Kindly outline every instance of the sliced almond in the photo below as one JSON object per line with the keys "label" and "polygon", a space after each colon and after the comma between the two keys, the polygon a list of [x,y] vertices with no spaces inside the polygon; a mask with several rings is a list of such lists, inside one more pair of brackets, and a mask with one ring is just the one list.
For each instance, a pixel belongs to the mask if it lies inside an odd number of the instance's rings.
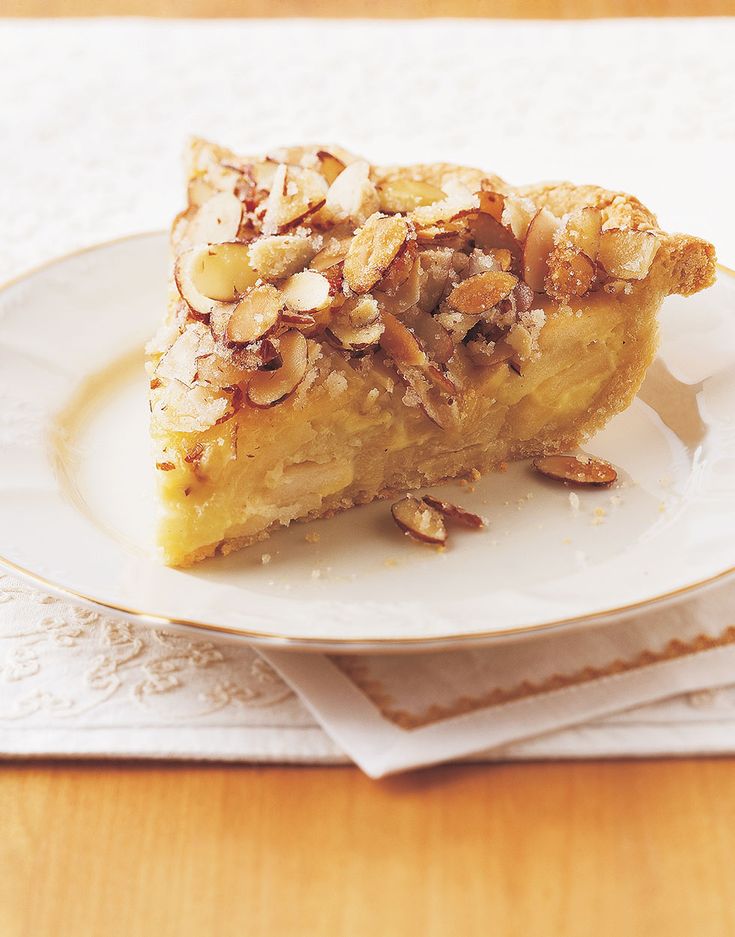
{"label": "sliced almond", "polygon": [[194,206],[198,207],[202,205],[216,193],[216,189],[203,173],[197,173],[188,181],[187,188],[187,199],[189,206]]}
{"label": "sliced almond", "polygon": [[376,213],[371,216],[355,235],[349,247],[344,263],[344,276],[351,290],[356,293],[367,293],[378,281],[388,268],[408,238],[409,230],[407,222],[400,216],[384,216]]}
{"label": "sliced almond", "polygon": [[510,229],[486,212],[477,212],[468,216],[469,231],[476,247],[487,253],[499,250],[505,250],[520,264],[522,252],[521,244]]}
{"label": "sliced almond", "polygon": [[436,380],[440,372],[427,362],[420,366],[408,366],[396,361],[396,366],[402,378],[408,386],[409,391],[402,401],[408,406],[418,406],[429,420],[445,431],[456,431],[458,427],[459,411],[454,397],[454,388],[448,395]]}
{"label": "sliced almond", "polygon": [[421,206],[426,206],[445,199],[447,194],[441,189],[424,181],[409,178],[399,177],[385,182],[378,186],[378,194],[380,202],[380,211],[388,213],[405,213],[413,210]]}
{"label": "sliced almond", "polygon": [[376,288],[390,295],[394,295],[411,274],[418,252],[416,240],[406,241],[378,283]]}
{"label": "sliced almond", "polygon": [[554,298],[562,300],[573,296],[580,297],[585,295],[595,283],[597,271],[596,264],[584,253],[570,248],[556,247],[550,256],[549,263],[549,270],[545,279],[545,289],[548,295]]}
{"label": "sliced almond", "polygon": [[377,344],[384,330],[384,326],[380,320],[380,308],[376,300],[370,294],[348,298],[343,304],[327,329],[327,337],[335,347],[350,351],[362,350],[370,346]]}
{"label": "sliced almond", "polygon": [[273,328],[278,320],[279,314],[282,304],[281,293],[269,283],[252,289],[237,303],[229,319],[226,329],[226,334],[229,341],[246,344],[258,340]]}
{"label": "sliced almond", "polygon": [[427,363],[427,357],[414,333],[392,314],[384,311],[382,317],[384,328],[380,341],[381,346],[388,356],[392,358],[398,365],[413,367],[424,367]]}
{"label": "sliced almond", "polygon": [[306,338],[297,330],[290,330],[282,335],[279,340],[280,367],[270,371],[259,371],[254,374],[247,386],[247,400],[253,406],[260,409],[272,407],[282,402],[294,391],[305,375],[308,363],[308,350]]}
{"label": "sliced almond", "polygon": [[559,228],[559,221],[547,208],[542,208],[536,214],[529,225],[523,249],[523,279],[534,292],[540,293],[544,291],[544,283],[549,270],[549,257],[555,246],[554,238]]}
{"label": "sliced almond", "polygon": [[324,205],[327,193],[327,182],[321,174],[312,170],[280,164],[273,177],[271,190],[266,203],[262,227],[263,233],[267,235],[278,233],[297,224]]}
{"label": "sliced almond", "polygon": [[360,351],[377,344],[381,338],[384,330],[384,324],[379,320],[367,324],[357,328],[345,319],[332,322],[326,331],[327,337],[335,347],[349,351]]}
{"label": "sliced almond", "polygon": [[422,250],[419,256],[420,266],[420,293],[418,303],[423,311],[432,313],[446,291],[453,268],[452,260],[453,256],[451,249],[441,247],[437,249]]}
{"label": "sliced almond", "polygon": [[290,277],[282,284],[281,291],[283,300],[288,308],[297,312],[310,312],[320,310],[330,304],[330,282],[323,274],[310,270],[305,270]]}
{"label": "sliced almond", "polygon": [[508,229],[519,242],[525,239],[531,221],[537,212],[537,207],[530,198],[510,195],[505,198],[503,212],[501,218],[502,224]]}
{"label": "sliced almond", "polygon": [[570,455],[551,455],[534,459],[533,464],[536,470],[547,477],[576,485],[606,487],[615,482],[617,478],[617,472],[611,465],[601,460],[590,458],[586,460]]}
{"label": "sliced almond", "polygon": [[501,194],[488,189],[483,188],[478,194],[480,205],[480,210],[494,218],[496,221],[501,222],[505,203],[505,197]]}
{"label": "sliced almond", "polygon": [[473,276],[459,283],[452,291],[447,300],[449,306],[461,313],[478,315],[491,309],[510,294],[518,282],[518,278],[511,274],[499,271],[491,271]]}
{"label": "sliced almond", "polygon": [[200,207],[189,224],[186,234],[188,242],[192,244],[207,243],[220,243],[234,240],[238,235],[243,214],[243,204],[232,192],[219,192],[205,201]]}
{"label": "sliced almond", "polygon": [[512,256],[509,250],[497,248],[485,251],[475,248],[469,256],[469,262],[466,269],[466,276],[474,276],[480,273],[495,271],[500,271],[505,272],[509,271],[512,264]]}
{"label": "sliced almond", "polygon": [[417,241],[419,245],[427,245],[444,246],[445,243],[450,242],[461,236],[465,231],[465,225],[459,222],[455,223],[450,222],[442,225],[433,225],[417,227],[416,232]]}
{"label": "sliced almond", "polygon": [[460,506],[442,500],[430,495],[424,495],[422,500],[431,507],[438,511],[447,518],[470,528],[479,529],[485,527],[485,521],[478,515],[468,511]]}
{"label": "sliced almond", "polygon": [[625,280],[639,280],[644,278],[648,273],[660,243],[655,234],[649,231],[637,231],[626,229],[611,228],[602,232],[599,245],[598,260],[609,276]]}
{"label": "sliced almond", "polygon": [[312,259],[310,263],[310,268],[319,272],[324,272],[344,261],[350,245],[352,241],[352,235],[341,237],[330,237],[324,246]]}
{"label": "sliced almond", "polygon": [[424,501],[412,496],[407,496],[391,506],[392,517],[399,528],[405,533],[420,542],[432,544],[445,544],[447,537],[447,533],[442,514]]}
{"label": "sliced almond", "polygon": [[294,235],[274,235],[259,238],[251,243],[249,249],[250,264],[263,279],[276,280],[288,277],[304,269],[314,257],[315,252],[311,238]]}
{"label": "sliced almond", "polygon": [[354,328],[360,328],[372,324],[378,320],[380,316],[380,308],[378,303],[372,295],[367,295],[352,297],[346,300],[339,311],[339,318],[349,322]]}
{"label": "sliced almond", "polygon": [[563,239],[565,243],[583,253],[593,261],[597,259],[599,248],[602,224],[602,215],[599,209],[587,206],[572,213],[567,220],[563,233]]}
{"label": "sliced almond", "polygon": [[191,248],[180,255],[175,264],[174,278],[181,297],[193,311],[208,316],[216,306],[223,303],[231,303],[257,281],[257,273],[250,267],[247,244],[239,241]]}
{"label": "sliced almond", "polygon": [[266,159],[261,161],[256,161],[249,166],[249,173],[252,177],[257,188],[262,191],[271,191],[275,177],[280,164],[278,160]]}
{"label": "sliced almond", "polygon": [[346,167],[334,180],[329,188],[326,199],[326,212],[335,221],[351,220],[354,224],[361,224],[379,209],[379,199],[375,186],[369,177],[370,167],[365,160],[357,160]]}
{"label": "sliced almond", "polygon": [[319,161],[319,170],[325,178],[330,186],[346,167],[345,163],[333,154],[327,151],[319,150],[316,155]]}
{"label": "sliced almond", "polygon": [[468,213],[479,210],[480,202],[478,194],[461,184],[448,184],[444,187],[446,191],[445,198],[427,205],[420,206],[411,211],[409,216],[416,225],[421,227],[436,226],[443,226],[465,217]]}
{"label": "sliced almond", "polygon": [[316,323],[316,317],[311,313],[304,313],[286,308],[281,313],[281,321],[289,325],[302,329],[311,329]]}

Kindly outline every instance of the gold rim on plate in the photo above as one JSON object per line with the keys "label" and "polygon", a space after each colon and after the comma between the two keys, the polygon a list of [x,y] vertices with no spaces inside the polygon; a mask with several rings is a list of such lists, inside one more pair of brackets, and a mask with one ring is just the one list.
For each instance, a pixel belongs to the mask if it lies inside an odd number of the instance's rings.
{"label": "gold rim on plate", "polygon": [[[449,644],[486,644],[497,638],[533,635],[584,622],[596,622],[618,615],[628,615],[638,610],[649,609],[724,580],[735,573],[735,565],[695,583],[636,602],[587,614],[531,625],[500,629],[486,632],[468,632],[430,637],[380,638],[290,637],[271,632],[238,628],[181,618],[173,618],[109,602],[68,588],[27,569],[0,555],[0,565],[36,585],[41,586],[64,597],[73,599],[124,615],[132,619],[148,624],[192,627],[249,640],[265,645],[291,649],[341,647],[369,650],[387,650],[404,647],[438,649]],[[38,264],[0,285],[1,292],[55,264],[92,251],[135,239],[165,235],[164,231],[148,231],[123,236],[71,251]],[[734,278],[735,270],[718,262],[717,269]]]}

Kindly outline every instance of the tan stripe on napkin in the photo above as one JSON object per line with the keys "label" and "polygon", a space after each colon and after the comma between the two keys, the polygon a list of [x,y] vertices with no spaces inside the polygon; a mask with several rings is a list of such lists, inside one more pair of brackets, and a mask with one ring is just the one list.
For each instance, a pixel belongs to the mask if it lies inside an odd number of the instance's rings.
{"label": "tan stripe on napkin", "polygon": [[645,649],[628,658],[618,657],[601,666],[588,665],[567,673],[555,673],[539,681],[523,680],[509,687],[495,685],[482,692],[471,695],[457,695],[447,702],[433,702],[414,711],[397,702],[384,677],[377,672],[381,669],[381,658],[350,655],[332,655],[330,660],[373,704],[385,719],[406,730],[416,729],[461,715],[580,685],[606,677],[637,670],[662,662],[678,659],[704,651],[735,644],[735,626],[730,626],[717,635],[700,634],[688,640],[672,639],[659,650]]}

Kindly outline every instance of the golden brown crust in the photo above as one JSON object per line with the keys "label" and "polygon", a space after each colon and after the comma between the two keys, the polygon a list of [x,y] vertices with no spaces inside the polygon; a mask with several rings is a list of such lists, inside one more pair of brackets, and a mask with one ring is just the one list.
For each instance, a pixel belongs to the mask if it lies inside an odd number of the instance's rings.
{"label": "golden brown crust", "polygon": [[711,286],[716,276],[716,252],[712,244],[698,237],[682,234],[669,234],[659,229],[656,217],[635,196],[590,185],[576,186],[569,182],[555,182],[521,187],[514,190],[517,194],[526,196],[560,216],[579,208],[590,206],[600,209],[606,227],[627,228],[635,230],[650,230],[661,236],[662,242],[656,257],[653,274],[661,278],[667,295],[676,294],[687,296]]}

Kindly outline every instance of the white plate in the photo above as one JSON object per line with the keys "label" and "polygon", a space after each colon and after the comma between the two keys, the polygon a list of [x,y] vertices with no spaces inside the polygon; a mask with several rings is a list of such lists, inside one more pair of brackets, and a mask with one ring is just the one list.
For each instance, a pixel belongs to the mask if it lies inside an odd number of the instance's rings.
{"label": "white plate", "polygon": [[[155,511],[142,348],[164,311],[168,260],[165,236],[155,233],[118,241],[56,261],[6,287],[0,294],[0,551],[4,564],[46,586],[154,622],[179,621],[244,635],[253,641],[300,648],[365,649],[455,645],[624,613],[652,602],[670,600],[734,570],[735,553],[735,277],[723,271],[715,288],[687,300],[669,298],[662,313],[662,349],[638,400],[585,447],[621,468],[622,484],[609,491],[580,491],[577,510],[567,488],[537,477],[524,463],[482,480],[473,492],[454,484],[435,489],[490,518],[488,531],[452,531],[450,548],[442,555],[399,536],[384,501],[309,525],[298,524],[245,551],[180,572],[160,565],[152,545]],[[308,532],[319,532],[319,543],[305,541]]]}

